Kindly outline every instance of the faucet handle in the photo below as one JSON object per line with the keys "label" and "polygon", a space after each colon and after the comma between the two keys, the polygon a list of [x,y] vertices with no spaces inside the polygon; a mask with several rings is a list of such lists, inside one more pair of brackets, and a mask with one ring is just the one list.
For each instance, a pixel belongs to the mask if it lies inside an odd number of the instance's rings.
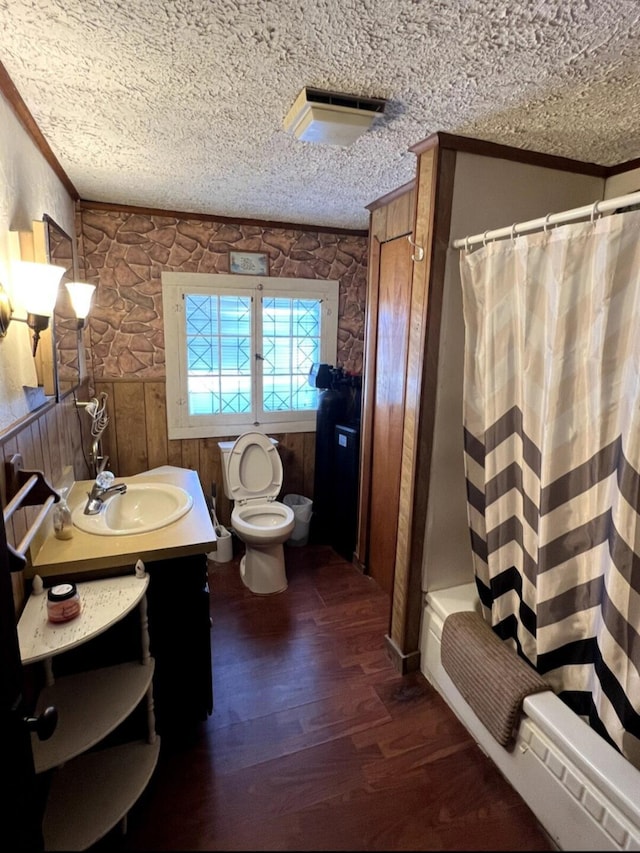
{"label": "faucet handle", "polygon": [[110,471],[103,471],[98,474],[95,481],[98,486],[103,489],[109,488],[113,483],[115,479],[115,475]]}

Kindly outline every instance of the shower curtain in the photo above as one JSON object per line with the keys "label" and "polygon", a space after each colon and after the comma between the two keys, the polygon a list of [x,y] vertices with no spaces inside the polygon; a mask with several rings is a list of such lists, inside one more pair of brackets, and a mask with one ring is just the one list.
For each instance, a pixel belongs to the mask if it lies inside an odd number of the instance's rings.
{"label": "shower curtain", "polygon": [[476,581],[484,612],[494,631],[545,677],[562,700],[636,765],[640,767],[640,313],[640,211],[633,211],[493,243],[460,255],[466,341],[463,406],[467,503]]}

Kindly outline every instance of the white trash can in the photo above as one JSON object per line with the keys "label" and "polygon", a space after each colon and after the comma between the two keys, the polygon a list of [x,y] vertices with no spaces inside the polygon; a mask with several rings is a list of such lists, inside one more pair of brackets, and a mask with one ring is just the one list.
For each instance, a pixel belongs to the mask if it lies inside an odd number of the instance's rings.
{"label": "white trash can", "polygon": [[310,520],[311,520],[313,503],[311,499],[297,494],[289,494],[284,496],[283,503],[291,508],[294,514],[295,521],[295,525],[291,535],[286,544],[292,546],[302,546],[307,544],[309,536]]}

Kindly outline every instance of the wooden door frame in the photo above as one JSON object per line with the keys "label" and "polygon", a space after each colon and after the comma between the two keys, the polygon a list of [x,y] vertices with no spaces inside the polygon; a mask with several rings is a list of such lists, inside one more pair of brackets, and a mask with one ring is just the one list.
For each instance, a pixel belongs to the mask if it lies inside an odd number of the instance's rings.
{"label": "wooden door frame", "polygon": [[366,574],[369,560],[368,546],[369,541],[373,432],[373,409],[375,401],[377,332],[379,301],[379,280],[381,247],[383,243],[404,236],[411,236],[415,219],[415,182],[413,180],[367,206],[370,212],[369,251],[367,274],[367,290],[365,320],[365,338],[363,358],[363,375],[360,450],[360,478],[357,537],[353,563]]}
{"label": "wooden door frame", "polygon": [[421,152],[418,167],[415,243],[424,249],[423,260],[414,264],[403,434],[403,447],[394,590],[390,631],[386,639],[388,653],[400,673],[416,670],[420,667],[419,639],[423,604],[422,588],[423,554],[432,455],[445,266],[449,243],[456,151],[440,147],[436,137],[430,146]]}
{"label": "wooden door frame", "polygon": [[[419,639],[422,610],[422,565],[433,436],[444,275],[449,238],[456,151],[440,146],[436,136],[420,148],[416,180],[372,205],[364,366],[361,471],[358,542],[354,560],[366,572],[369,518],[373,412],[378,312],[380,249],[382,243],[406,233],[423,252],[413,267],[404,413],[399,513],[393,588],[389,627],[385,640],[388,655],[400,673],[415,671],[420,667]],[[403,232],[393,206],[402,198],[407,205],[408,192],[411,199],[411,214]]]}

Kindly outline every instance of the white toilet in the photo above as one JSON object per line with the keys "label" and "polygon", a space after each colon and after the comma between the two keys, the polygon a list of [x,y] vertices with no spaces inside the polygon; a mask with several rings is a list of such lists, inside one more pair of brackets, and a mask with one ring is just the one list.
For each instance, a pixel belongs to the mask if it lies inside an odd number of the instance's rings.
{"label": "white toilet", "polygon": [[275,500],[282,486],[283,472],[281,460],[276,448],[277,442],[261,433],[249,432],[243,434],[234,442],[219,442],[222,458],[223,482],[225,494],[234,502],[230,524],[246,547],[240,566],[241,578],[249,590],[256,594],[266,595],[282,592],[287,588],[283,543],[290,537],[295,525],[293,509]]}

